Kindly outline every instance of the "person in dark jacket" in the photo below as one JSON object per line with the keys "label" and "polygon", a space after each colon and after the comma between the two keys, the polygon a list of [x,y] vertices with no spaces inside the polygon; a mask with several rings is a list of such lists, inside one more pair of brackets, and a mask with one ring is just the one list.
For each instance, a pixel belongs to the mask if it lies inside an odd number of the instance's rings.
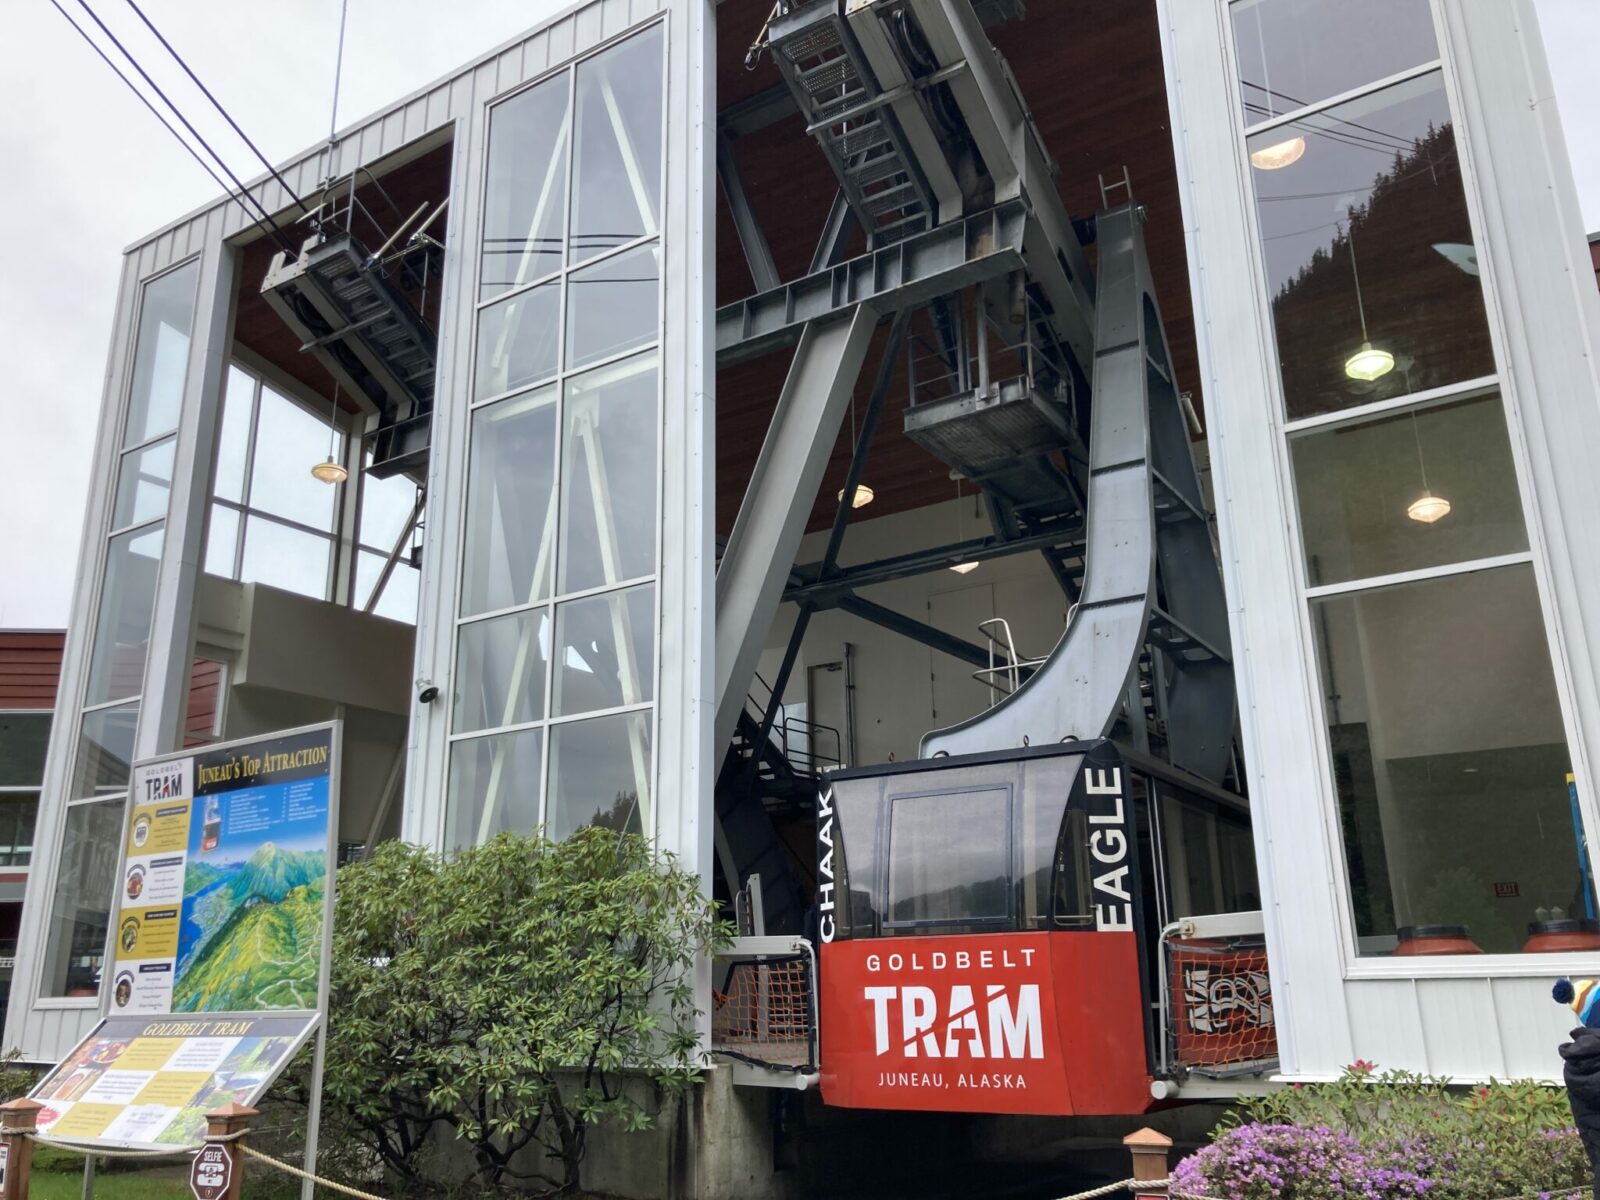
{"label": "person in dark jacket", "polygon": [[1594,1200],[1600,1200],[1600,981],[1560,979],[1553,990],[1554,999],[1571,1006],[1582,1024],[1572,1031],[1572,1040],[1558,1049],[1564,1061],[1564,1076],[1571,1109],[1581,1140],[1596,1176]]}

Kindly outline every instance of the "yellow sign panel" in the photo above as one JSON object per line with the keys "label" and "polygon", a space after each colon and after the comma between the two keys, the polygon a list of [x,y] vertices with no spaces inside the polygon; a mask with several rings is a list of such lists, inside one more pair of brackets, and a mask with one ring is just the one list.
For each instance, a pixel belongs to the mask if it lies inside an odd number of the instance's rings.
{"label": "yellow sign panel", "polygon": [[119,1070],[160,1070],[181,1044],[172,1038],[136,1037],[127,1044],[115,1061]]}
{"label": "yellow sign panel", "polygon": [[187,798],[162,803],[135,807],[129,826],[127,853],[131,857],[185,852],[188,843],[191,803]]}
{"label": "yellow sign panel", "polygon": [[175,905],[144,908],[122,908],[117,929],[115,958],[119,961],[171,958],[177,954],[180,927],[179,910]]}
{"label": "yellow sign panel", "polygon": [[50,1136],[61,1139],[98,1138],[123,1111],[123,1105],[81,1102],[71,1106],[50,1128]]}
{"label": "yellow sign panel", "polygon": [[183,1107],[211,1081],[212,1072],[185,1072],[163,1071],[157,1073],[134,1098],[134,1103],[165,1105]]}

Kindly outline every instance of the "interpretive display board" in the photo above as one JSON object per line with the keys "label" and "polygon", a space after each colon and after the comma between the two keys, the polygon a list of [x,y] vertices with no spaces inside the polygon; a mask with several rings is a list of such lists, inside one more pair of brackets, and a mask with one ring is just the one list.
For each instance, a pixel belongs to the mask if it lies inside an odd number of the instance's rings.
{"label": "interpretive display board", "polygon": [[50,1137],[79,1144],[120,1147],[189,1146],[201,1143],[206,1131],[205,1112],[231,1102],[253,1106],[319,1023],[318,1013],[189,1017],[120,1015],[105,1017],[29,1095],[43,1106],[37,1115],[38,1130]]}
{"label": "interpretive display board", "polygon": [[115,1014],[249,1012],[317,1009],[330,897],[327,882],[333,854],[333,802],[334,728],[326,726],[135,765],[115,921],[109,1012]]}

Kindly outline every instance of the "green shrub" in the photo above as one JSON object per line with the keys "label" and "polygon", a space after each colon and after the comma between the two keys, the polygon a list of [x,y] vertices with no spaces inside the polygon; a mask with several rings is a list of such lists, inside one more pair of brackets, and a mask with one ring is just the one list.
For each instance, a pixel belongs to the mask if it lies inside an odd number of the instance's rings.
{"label": "green shrub", "polygon": [[[450,858],[394,842],[339,872],[325,1101],[334,1126],[375,1158],[403,1185],[447,1185],[451,1155],[436,1144],[448,1134],[467,1143],[477,1186],[490,1189],[512,1179],[531,1180],[563,1192],[578,1187],[588,1128],[603,1120],[637,1130],[651,1125],[653,1112],[621,1087],[626,1076],[649,1080],[661,1096],[674,1097],[696,1080],[696,1006],[691,975],[696,960],[727,935],[697,880],[636,835],[589,828],[560,843],[506,835]],[[553,1175],[538,1153],[542,1149],[558,1165]]]}
{"label": "green shrub", "polygon": [[1335,1195],[1381,1200],[1394,1196],[1426,1195],[1431,1200],[1497,1200],[1502,1197],[1536,1197],[1589,1185],[1591,1174],[1562,1089],[1532,1082],[1494,1082],[1472,1089],[1453,1089],[1447,1080],[1400,1071],[1379,1072],[1372,1064],[1358,1061],[1333,1083],[1297,1085],[1244,1101],[1224,1121],[1213,1144],[1178,1165],[1174,1190],[1202,1193],[1224,1200],[1314,1200]]}

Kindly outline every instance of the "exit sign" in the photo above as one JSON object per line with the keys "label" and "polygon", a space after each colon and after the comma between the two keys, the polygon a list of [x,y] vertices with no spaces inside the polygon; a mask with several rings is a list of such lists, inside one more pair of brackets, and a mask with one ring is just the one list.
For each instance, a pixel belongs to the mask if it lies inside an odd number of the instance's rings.
{"label": "exit sign", "polygon": [[1495,897],[1500,899],[1515,898],[1520,896],[1519,884],[1513,880],[1505,882],[1495,882],[1494,887]]}

